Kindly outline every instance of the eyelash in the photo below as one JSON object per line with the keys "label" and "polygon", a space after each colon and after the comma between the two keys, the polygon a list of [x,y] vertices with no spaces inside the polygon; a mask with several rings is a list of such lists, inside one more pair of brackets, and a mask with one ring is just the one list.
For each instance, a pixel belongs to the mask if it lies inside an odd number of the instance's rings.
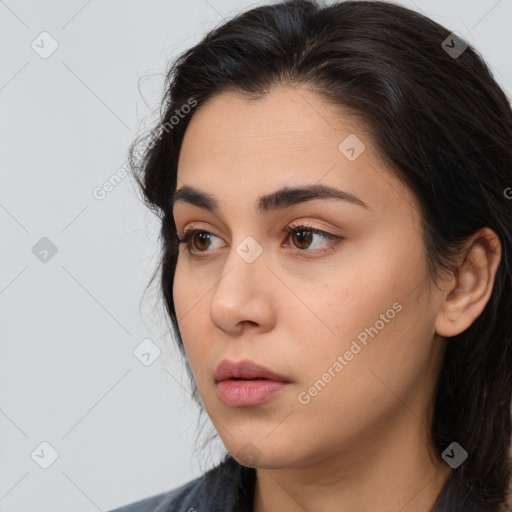
{"label": "eyelash", "polygon": [[[312,256],[305,256],[304,253],[309,252],[318,255],[327,253],[335,249],[344,238],[327,232],[306,224],[302,224],[294,226],[289,226],[282,231],[289,235],[302,231],[306,231],[323,236],[323,237],[332,242],[325,247],[312,251],[297,249],[293,249],[293,251],[302,257],[310,258]],[[204,229],[199,229],[193,226],[185,231],[182,238],[178,237],[178,245],[185,244],[188,254],[194,257],[205,257],[201,254],[207,254],[207,252],[198,252],[191,250],[191,241],[196,233],[201,233],[216,236]]]}

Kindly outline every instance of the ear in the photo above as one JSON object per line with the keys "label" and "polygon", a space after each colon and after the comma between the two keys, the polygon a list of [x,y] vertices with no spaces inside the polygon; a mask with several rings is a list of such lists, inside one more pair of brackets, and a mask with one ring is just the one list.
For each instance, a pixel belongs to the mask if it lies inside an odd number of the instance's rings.
{"label": "ear", "polygon": [[491,295],[495,278],[501,257],[501,244],[496,233],[486,226],[475,233],[469,240],[466,248],[459,259],[458,270],[446,279],[443,289],[443,294],[435,324],[436,331],[440,336],[452,337],[466,330],[483,311]]}

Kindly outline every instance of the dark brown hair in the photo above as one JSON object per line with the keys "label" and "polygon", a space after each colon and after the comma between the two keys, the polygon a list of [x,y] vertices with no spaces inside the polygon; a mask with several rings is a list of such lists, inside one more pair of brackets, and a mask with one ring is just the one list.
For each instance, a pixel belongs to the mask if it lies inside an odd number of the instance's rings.
{"label": "dark brown hair", "polygon": [[[467,460],[450,474],[446,487],[447,511],[463,510],[461,504],[482,511],[497,511],[505,499],[510,473],[512,370],[512,315],[511,270],[512,202],[505,192],[512,187],[512,114],[509,100],[476,50],[469,45],[460,55],[451,54],[443,44],[452,32],[417,12],[384,1],[346,1],[323,7],[310,0],[290,0],[249,10],[220,25],[170,65],[159,123],[144,139],[136,140],[130,149],[130,164],[146,203],[161,219],[161,291],[179,348],[184,353],[172,292],[178,253],[177,234],[169,200],[177,186],[177,163],[184,134],[195,111],[211,97],[229,89],[252,98],[261,98],[278,84],[303,85],[364,121],[381,158],[413,193],[421,206],[423,237],[434,284],[441,268],[454,270],[453,259],[468,238],[485,225],[497,232],[502,246],[502,255],[491,297],[483,312],[467,330],[449,340],[438,382],[431,433],[432,445],[439,455],[455,440],[469,453]],[[193,397],[201,403],[194,382]]]}

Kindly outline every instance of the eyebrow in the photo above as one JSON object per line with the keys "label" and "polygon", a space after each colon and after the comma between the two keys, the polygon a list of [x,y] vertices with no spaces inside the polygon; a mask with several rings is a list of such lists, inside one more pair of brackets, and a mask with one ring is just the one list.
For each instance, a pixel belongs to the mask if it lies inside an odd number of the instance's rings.
{"label": "eyebrow", "polygon": [[[328,186],[319,184],[296,187],[284,187],[266,195],[261,196],[257,199],[256,206],[257,212],[261,214],[286,208],[301,203],[314,200],[339,200],[361,206],[367,209],[372,209],[356,195],[352,193]],[[212,212],[217,212],[219,209],[219,203],[215,197],[196,188],[189,186],[184,186],[175,191],[171,199],[171,210],[177,202],[187,203]]]}

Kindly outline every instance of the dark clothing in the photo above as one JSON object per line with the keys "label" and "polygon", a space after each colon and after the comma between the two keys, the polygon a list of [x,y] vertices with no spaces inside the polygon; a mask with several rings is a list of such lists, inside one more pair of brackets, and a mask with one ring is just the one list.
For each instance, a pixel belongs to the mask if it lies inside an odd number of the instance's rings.
{"label": "dark clothing", "polygon": [[[252,512],[253,508],[254,489],[256,470],[241,465],[228,454],[223,462],[201,476],[177,488],[133,503],[108,512]],[[432,512],[482,512],[464,503],[457,503],[451,495],[449,485],[451,474],[440,494]]]}
{"label": "dark clothing", "polygon": [[[109,512],[252,512],[256,469],[244,467],[229,455],[223,462],[201,476],[173,490],[132,503],[116,509]],[[240,481],[241,485],[237,486],[236,481]]]}

